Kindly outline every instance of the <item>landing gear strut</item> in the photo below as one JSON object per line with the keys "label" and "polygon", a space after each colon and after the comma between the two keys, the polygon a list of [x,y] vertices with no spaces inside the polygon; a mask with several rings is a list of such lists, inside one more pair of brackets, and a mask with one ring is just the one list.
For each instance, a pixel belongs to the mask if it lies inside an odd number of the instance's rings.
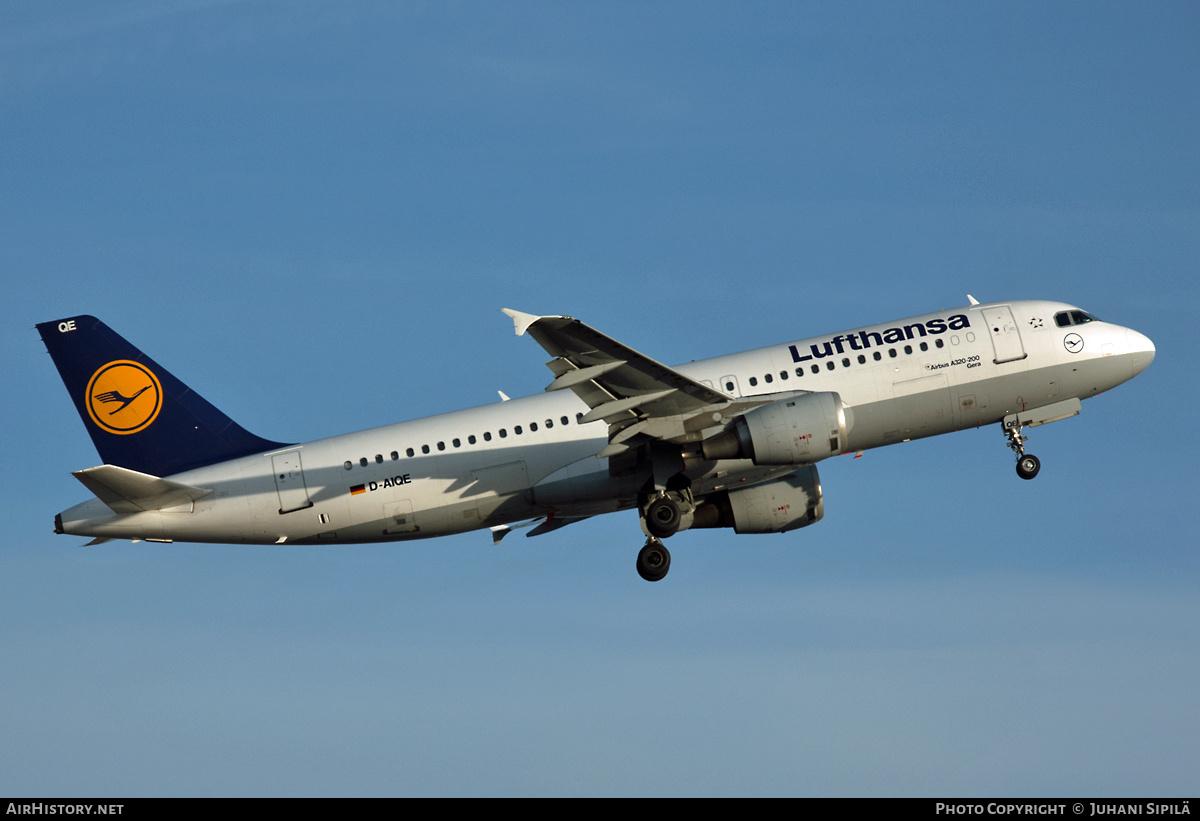
{"label": "landing gear strut", "polygon": [[1029,438],[1021,433],[1023,426],[1015,421],[1013,423],[1004,425],[1005,434],[1009,441],[1008,446],[1017,454],[1016,473],[1023,479],[1033,479],[1038,473],[1040,469],[1040,460],[1034,455],[1025,453],[1024,443]]}
{"label": "landing gear strut", "polygon": [[646,581],[655,582],[664,578],[670,568],[670,555],[668,551],[658,538],[651,536],[638,554],[636,566],[639,574]]}

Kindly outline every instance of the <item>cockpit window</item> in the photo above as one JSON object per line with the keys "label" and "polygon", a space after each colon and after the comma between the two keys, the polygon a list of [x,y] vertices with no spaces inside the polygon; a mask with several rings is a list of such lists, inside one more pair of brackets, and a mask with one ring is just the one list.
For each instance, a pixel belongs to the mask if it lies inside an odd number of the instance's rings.
{"label": "cockpit window", "polygon": [[1055,322],[1058,327],[1066,327],[1074,325],[1080,325],[1094,321],[1100,321],[1096,317],[1080,310],[1058,312],[1054,318]]}

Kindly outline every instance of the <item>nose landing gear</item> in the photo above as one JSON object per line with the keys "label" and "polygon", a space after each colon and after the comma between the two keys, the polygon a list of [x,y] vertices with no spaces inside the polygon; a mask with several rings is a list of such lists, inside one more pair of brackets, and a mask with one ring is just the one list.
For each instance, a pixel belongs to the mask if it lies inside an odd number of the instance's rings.
{"label": "nose landing gear", "polygon": [[1025,453],[1024,443],[1029,438],[1021,433],[1023,427],[1018,420],[1014,419],[1011,424],[1008,419],[1003,422],[1005,434],[1009,441],[1007,446],[1017,454],[1016,472],[1022,479],[1029,480],[1034,478],[1040,470],[1040,460],[1034,455]]}

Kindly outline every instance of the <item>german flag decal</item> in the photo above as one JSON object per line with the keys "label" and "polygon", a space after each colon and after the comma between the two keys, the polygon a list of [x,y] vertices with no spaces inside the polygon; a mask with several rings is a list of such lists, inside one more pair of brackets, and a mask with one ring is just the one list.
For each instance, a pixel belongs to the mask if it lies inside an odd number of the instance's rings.
{"label": "german flag decal", "polygon": [[351,495],[357,495],[365,493],[366,491],[365,485],[361,484],[360,485],[352,486],[350,490]]}

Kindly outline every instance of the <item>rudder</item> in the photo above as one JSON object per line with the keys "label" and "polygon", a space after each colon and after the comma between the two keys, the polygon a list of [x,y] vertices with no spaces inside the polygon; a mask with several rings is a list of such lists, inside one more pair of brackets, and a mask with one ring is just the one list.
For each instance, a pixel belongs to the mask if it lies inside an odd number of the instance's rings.
{"label": "rudder", "polygon": [[280,447],[284,444],[255,437],[95,317],[84,315],[38,324],[37,328],[103,462],[160,477],[211,464]]}

